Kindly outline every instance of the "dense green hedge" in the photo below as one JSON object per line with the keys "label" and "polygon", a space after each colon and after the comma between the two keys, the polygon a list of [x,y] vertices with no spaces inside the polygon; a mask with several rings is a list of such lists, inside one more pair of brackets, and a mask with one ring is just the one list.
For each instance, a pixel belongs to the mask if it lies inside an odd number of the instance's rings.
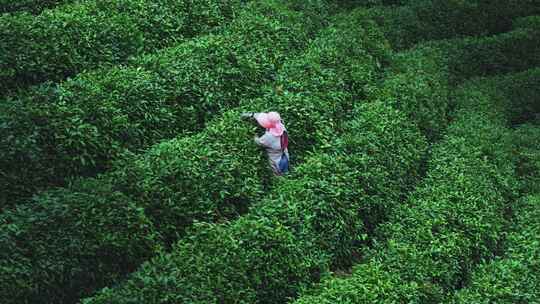
{"label": "dense green hedge", "polygon": [[437,139],[448,124],[449,98],[449,78],[446,54],[441,49],[421,45],[409,50],[394,54],[391,66],[388,70],[380,88],[374,92],[374,99],[390,100],[395,107],[408,115],[421,129],[430,141]]}
{"label": "dense green hedge", "polygon": [[0,0],[0,14],[4,13],[22,11],[26,11],[32,13],[39,13],[47,8],[51,8],[63,3],[70,2],[72,0],[19,0],[15,1],[11,0]]}
{"label": "dense green hedge", "polygon": [[[98,180],[132,199],[150,220],[167,244],[175,240],[194,220],[219,221],[243,212],[251,204],[259,200],[268,183],[268,178],[271,174],[264,154],[252,142],[255,126],[242,121],[239,116],[241,110],[231,110],[209,124],[201,133],[188,137],[182,137],[157,145],[144,155],[128,157],[117,165],[116,170]],[[310,150],[319,148],[332,139],[327,137],[333,121],[337,123],[343,114],[342,107],[352,104],[353,92],[359,95],[363,86],[370,82],[382,65],[380,56],[385,56],[385,44],[373,23],[359,13],[352,18],[344,20],[342,25],[328,29],[313,43],[313,47],[303,56],[288,63],[278,78],[289,85],[278,94],[272,93],[244,104],[243,109],[256,110],[275,106],[279,108],[285,118],[294,117],[296,122],[286,123],[291,131],[291,144],[295,144],[294,157]],[[64,289],[62,283],[65,278],[75,281],[71,284],[86,284],[88,291],[101,285],[92,282],[104,282],[103,276],[117,276],[124,272],[118,273],[115,260],[92,260],[100,257],[99,252],[108,248],[100,247],[100,243],[92,243],[91,251],[81,247],[73,247],[65,254],[66,261],[76,256],[80,261],[80,269],[96,280],[92,281],[80,281],[67,269],[48,268],[49,260],[45,254],[34,261],[49,270],[47,282],[35,282],[35,287],[21,288],[28,298],[57,293],[71,296],[73,291]],[[11,256],[11,278],[17,277],[21,285],[29,286],[27,279],[16,274],[32,271],[21,262],[23,255],[19,252],[35,245],[44,246],[41,251],[55,253],[56,247],[49,248],[33,238],[36,232],[26,228],[27,216],[22,216],[10,224],[18,233],[6,229],[4,238],[17,245],[17,238],[25,238],[24,245],[11,247],[5,254]],[[44,221],[48,218],[47,209],[55,210],[49,195],[59,201],[71,193],[85,193],[84,188],[74,184],[64,192],[44,193],[38,197],[25,208],[43,210],[42,215]],[[71,232],[97,220],[88,215],[88,219],[82,219],[83,224],[74,227],[70,224],[49,227],[51,235],[64,234],[76,244],[84,242],[84,229],[75,233]],[[329,125],[318,132],[305,132],[300,126],[311,126],[314,119],[324,119]],[[117,250],[127,255],[125,259],[133,261],[147,256],[147,252]],[[11,281],[1,282],[8,294],[2,297],[9,298],[15,286]],[[312,100],[319,100],[321,107],[313,108],[304,94],[313,96]],[[359,44],[346,44],[340,39],[342,31],[351,40]],[[72,217],[73,210],[68,207],[64,211],[64,217]],[[98,272],[89,265],[102,264]],[[365,71],[365,75],[352,73],[348,70]],[[359,24],[364,21],[364,26],[355,28],[349,24]],[[112,222],[124,220],[113,218],[104,219]],[[136,246],[140,242],[135,241],[131,246]],[[293,91],[301,86],[302,91]],[[286,81],[288,74],[291,81]]]}
{"label": "dense green hedge", "polygon": [[[104,170],[125,150],[139,151],[161,140],[200,129],[209,118],[229,107],[237,105],[240,100],[252,98],[261,94],[276,76],[277,70],[286,58],[306,46],[313,31],[321,25],[321,14],[311,19],[302,12],[293,11],[281,1],[258,1],[249,4],[245,10],[237,13],[237,19],[224,34],[204,36],[157,53],[134,60],[133,67],[117,67],[80,75],[57,86],[41,86],[16,99],[4,101],[0,106],[0,117],[2,133],[0,163],[4,170],[1,179],[0,201],[4,205],[33,193],[39,189],[61,184],[69,176],[88,176]],[[311,1],[314,10],[317,1]],[[317,12],[305,11],[311,15]]]}
{"label": "dense green hedge", "polygon": [[536,28],[536,29],[540,28],[540,16],[536,15],[537,16],[531,16],[519,18],[514,21],[513,26],[515,29],[522,28]]}
{"label": "dense green hedge", "polygon": [[[538,28],[514,31],[484,38],[464,38],[422,43],[409,50],[395,54],[392,59],[392,65],[380,90],[376,90],[374,95],[395,100],[396,107],[408,114],[416,121],[430,139],[435,139],[446,126],[448,119],[445,114],[448,110],[448,86],[476,76],[481,76],[525,70],[540,64],[540,44],[537,43],[540,38]],[[532,70],[518,75],[482,80],[484,82],[491,82],[493,85],[483,85],[483,91],[500,104],[506,104],[509,118],[512,123],[517,123],[531,119],[540,111],[534,97],[538,95],[538,70]]]}
{"label": "dense green hedge", "polygon": [[512,27],[512,20],[517,17],[540,13],[540,5],[533,0],[522,1],[518,0],[506,1],[487,1],[483,0],[465,1],[430,0],[410,0],[408,1],[385,1],[385,4],[401,4],[401,6],[376,7],[371,9],[371,14],[380,25],[395,49],[401,49],[410,47],[419,42],[433,40],[450,38],[458,36],[480,36],[507,31]]}
{"label": "dense green hedge", "polygon": [[[507,205],[514,196],[518,186],[512,162],[514,147],[511,133],[504,125],[504,116],[481,91],[466,86],[460,89],[465,91],[454,120],[443,140],[434,146],[428,166],[427,176],[406,204],[399,205],[393,212],[390,220],[379,231],[378,242],[369,254],[368,261],[356,266],[350,278],[335,278],[329,280],[297,301],[297,303],[367,303],[408,302],[437,303],[444,302],[448,293],[461,286],[475,266],[483,259],[492,258],[500,249]],[[341,293],[346,288],[350,290]]]}
{"label": "dense green hedge", "polygon": [[[473,80],[466,84],[473,89],[478,90],[492,99],[494,104],[501,109],[505,115],[507,120],[512,124],[518,124],[529,121],[535,120],[540,112],[540,105],[537,101],[540,91],[540,68],[534,68],[523,72]],[[454,98],[458,101],[463,99],[461,96],[458,95]]]}
{"label": "dense green hedge", "polygon": [[105,286],[112,283],[122,275],[130,272],[143,261],[154,255],[160,241],[153,224],[144,213],[143,209],[138,206],[127,196],[114,190],[104,180],[87,180],[75,186],[75,190],[60,189],[40,195],[34,204],[4,211],[0,218],[0,243],[2,247],[0,254],[0,268],[1,276],[0,293],[3,303],[74,303],[80,296],[89,294],[95,286]]}
{"label": "dense green hedge", "polygon": [[417,177],[420,164],[427,147],[426,142],[416,126],[404,115],[382,101],[358,105],[353,119],[344,125],[342,136],[335,138],[334,152],[318,153],[309,157],[286,179],[279,180],[269,196],[253,207],[250,214],[232,223],[197,225],[188,236],[178,243],[171,254],[158,257],[147,263],[118,288],[107,289],[83,303],[158,303],[166,299],[173,302],[280,303],[297,293],[301,287],[319,279],[321,273],[326,272],[331,264],[348,263],[356,244],[362,241],[371,228],[383,219]]}
{"label": "dense green hedge", "polygon": [[162,48],[187,37],[192,37],[208,31],[233,19],[239,9],[242,0],[187,0],[183,1],[169,0],[112,0],[108,1],[83,1],[60,6],[53,10],[47,10],[37,16],[26,14],[7,14],[0,16],[0,35],[2,42],[0,46],[0,92],[45,81],[56,81],[83,71],[93,69],[103,64],[115,64],[123,62],[129,57]]}
{"label": "dense green hedge", "polygon": [[[510,206],[512,216],[509,230],[503,248],[503,254],[492,261],[485,262],[476,269],[466,287],[456,293],[452,303],[535,303],[540,301],[540,294],[538,290],[540,283],[540,247],[538,246],[540,233],[540,195],[540,141],[540,127],[529,124],[518,127],[513,133],[513,139],[515,146],[517,172],[522,183],[521,192],[526,196]],[[516,88],[502,86],[502,91],[507,90],[512,91]],[[528,73],[523,73],[516,78],[522,78]]]}
{"label": "dense green hedge", "polygon": [[516,216],[510,232],[507,238],[504,256],[481,266],[475,271],[468,286],[456,293],[452,303],[538,303],[540,299],[540,255],[540,214],[540,195],[536,194],[524,198],[514,206]]}
{"label": "dense green hedge", "polygon": [[474,38],[456,39],[440,42],[435,42],[434,45],[446,51],[448,54],[450,70],[454,79],[465,79],[474,76],[492,76],[501,73],[507,73],[525,70],[540,65],[540,45],[538,42],[540,38],[540,27],[532,28],[519,29],[509,32],[493,36],[480,38]]}
{"label": "dense green hedge", "polygon": [[522,188],[522,193],[540,193],[540,139],[540,129],[539,125],[525,124],[519,127],[514,133],[514,141],[516,145],[516,157],[517,157],[516,161],[519,174],[523,183]]}

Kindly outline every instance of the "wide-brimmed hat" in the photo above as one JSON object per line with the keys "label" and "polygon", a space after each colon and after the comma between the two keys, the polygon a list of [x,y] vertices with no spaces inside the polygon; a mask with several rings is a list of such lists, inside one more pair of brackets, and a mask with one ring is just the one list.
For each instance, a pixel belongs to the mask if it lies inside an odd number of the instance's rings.
{"label": "wide-brimmed hat", "polygon": [[270,112],[266,113],[259,113],[255,115],[255,119],[256,119],[260,126],[268,130],[272,135],[277,136],[281,136],[283,133],[285,129],[284,125],[282,124],[280,115],[276,112]]}

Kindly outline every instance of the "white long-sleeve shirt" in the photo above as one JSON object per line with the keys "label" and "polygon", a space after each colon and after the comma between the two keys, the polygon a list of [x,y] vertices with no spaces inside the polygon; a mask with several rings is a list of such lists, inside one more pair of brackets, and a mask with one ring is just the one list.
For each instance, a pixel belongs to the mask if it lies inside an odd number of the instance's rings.
{"label": "white long-sleeve shirt", "polygon": [[273,171],[277,175],[282,175],[282,173],[279,169],[279,164],[284,153],[289,160],[290,160],[289,156],[288,149],[282,150],[281,143],[281,137],[275,136],[270,133],[271,132],[266,131],[261,137],[256,137],[255,140],[256,143],[261,146],[264,147],[267,153],[270,165]]}

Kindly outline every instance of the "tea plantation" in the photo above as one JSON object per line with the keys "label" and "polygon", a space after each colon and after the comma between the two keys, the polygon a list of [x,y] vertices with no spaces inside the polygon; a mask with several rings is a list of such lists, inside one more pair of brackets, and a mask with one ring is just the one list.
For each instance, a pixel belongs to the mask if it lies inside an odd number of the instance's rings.
{"label": "tea plantation", "polygon": [[[470,1],[417,0],[0,0],[0,300],[6,304],[265,303],[322,304],[338,303],[540,303],[540,2],[536,0]],[[291,171],[282,177],[272,176],[265,153],[252,140],[262,129],[240,118],[242,112],[279,111],[290,135]]]}

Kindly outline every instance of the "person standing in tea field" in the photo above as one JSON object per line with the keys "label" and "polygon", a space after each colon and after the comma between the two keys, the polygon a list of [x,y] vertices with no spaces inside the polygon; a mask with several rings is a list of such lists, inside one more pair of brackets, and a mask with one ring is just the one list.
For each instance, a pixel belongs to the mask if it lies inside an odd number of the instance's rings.
{"label": "person standing in tea field", "polygon": [[280,176],[288,172],[289,170],[288,134],[279,114],[278,112],[258,113],[252,113],[251,112],[240,115],[244,118],[254,118],[260,126],[266,129],[265,133],[261,137],[255,136],[255,143],[264,148],[267,153],[270,165],[275,175]]}

